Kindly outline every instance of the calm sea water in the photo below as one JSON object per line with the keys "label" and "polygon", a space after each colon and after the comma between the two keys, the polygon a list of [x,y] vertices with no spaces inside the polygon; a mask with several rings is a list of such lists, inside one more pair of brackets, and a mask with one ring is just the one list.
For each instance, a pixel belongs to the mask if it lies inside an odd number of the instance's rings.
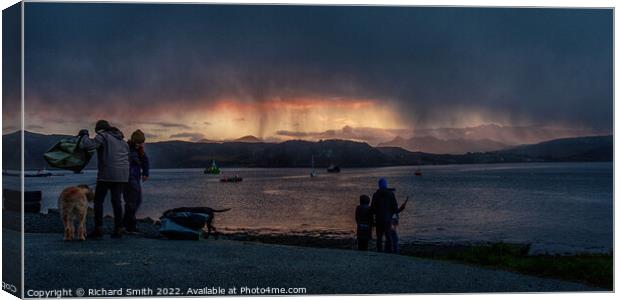
{"label": "calm sea water", "polygon": [[[261,232],[336,235],[352,235],[354,228],[354,210],[361,194],[373,195],[379,177],[385,177],[396,191],[399,204],[409,195],[410,201],[406,210],[401,214],[400,233],[403,240],[425,242],[465,242],[488,241],[525,242],[548,248],[574,248],[594,251],[613,248],[613,163],[539,163],[533,164],[517,164],[426,166],[422,168],[423,176],[414,176],[415,167],[400,167],[357,169],[344,169],[339,175],[320,172],[316,178],[309,178],[309,169],[223,169],[226,175],[237,174],[245,178],[241,183],[220,183],[217,176],[203,174],[201,169],[152,170],[151,179],[143,185],[144,201],[139,216],[157,218],[167,209],[182,206],[209,206],[215,208],[233,208],[228,212],[218,215],[215,226],[228,231],[253,230]],[[43,190],[43,211],[56,207],[57,196],[65,186],[95,182],[95,172],[89,171],[80,175],[71,174],[48,178],[27,178],[26,190]],[[111,211],[109,202],[105,202],[107,212]]]}

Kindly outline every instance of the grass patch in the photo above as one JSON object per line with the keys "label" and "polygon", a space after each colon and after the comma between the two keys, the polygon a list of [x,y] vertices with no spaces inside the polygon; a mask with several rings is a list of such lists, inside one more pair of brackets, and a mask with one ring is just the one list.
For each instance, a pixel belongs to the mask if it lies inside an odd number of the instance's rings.
{"label": "grass patch", "polygon": [[512,271],[536,276],[553,278],[578,282],[608,290],[613,290],[613,256],[609,254],[594,254],[586,253],[567,256],[553,255],[541,255],[527,256],[529,246],[503,243],[492,243],[494,244],[481,245],[446,247],[447,246],[435,247],[408,245],[403,245],[401,254],[419,257],[452,261]]}
{"label": "grass patch", "polygon": [[[478,266],[505,270],[535,276],[551,278],[582,283],[591,286],[613,291],[613,254],[596,254],[586,253],[566,256],[554,255],[528,255],[530,245],[502,243],[502,242],[477,245],[451,244],[401,244],[401,255],[457,262]],[[299,236],[247,234],[230,234],[226,237],[234,240],[309,247],[340,249],[356,249],[355,239],[348,238],[333,238]],[[374,251],[375,247],[374,241],[370,242],[369,251]]]}

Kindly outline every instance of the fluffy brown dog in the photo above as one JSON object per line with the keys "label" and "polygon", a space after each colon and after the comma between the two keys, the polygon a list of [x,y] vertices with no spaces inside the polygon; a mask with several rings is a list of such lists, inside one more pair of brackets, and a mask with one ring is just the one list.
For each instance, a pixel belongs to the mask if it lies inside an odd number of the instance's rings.
{"label": "fluffy brown dog", "polygon": [[60,213],[64,226],[64,241],[71,241],[74,237],[74,223],[77,219],[79,223],[77,234],[79,240],[86,240],[86,233],[85,224],[89,202],[93,201],[94,194],[91,188],[87,185],[80,185],[64,189],[60,195],[58,205]]}

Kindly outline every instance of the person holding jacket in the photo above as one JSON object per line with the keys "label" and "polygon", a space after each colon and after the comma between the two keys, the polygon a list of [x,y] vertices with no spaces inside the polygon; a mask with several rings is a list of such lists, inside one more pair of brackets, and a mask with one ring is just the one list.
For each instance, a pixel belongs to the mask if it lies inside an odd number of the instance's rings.
{"label": "person holding jacket", "polygon": [[111,235],[112,238],[118,238],[122,237],[122,215],[123,211],[121,201],[121,196],[123,191],[129,180],[129,146],[124,140],[124,135],[120,130],[112,126],[105,120],[99,120],[96,124],[95,129],[96,135],[93,139],[89,138],[89,131],[83,128],[79,133],[82,138],[81,146],[84,150],[91,151],[96,150],[98,169],[94,203],[95,217],[95,228],[88,234],[88,238],[100,239],[103,235],[102,229],[103,221],[103,204],[109,190],[110,193],[114,216],[114,229]]}
{"label": "person holding jacket", "polygon": [[123,220],[125,232],[131,234],[135,234],[139,233],[136,227],[136,214],[142,202],[141,181],[146,181],[149,177],[149,160],[144,150],[145,136],[141,130],[135,130],[127,143],[129,147],[129,162],[130,166],[129,177],[129,182],[124,191],[123,196],[125,203],[125,208]]}
{"label": "person holding jacket", "polygon": [[[378,182],[379,187],[372,197],[371,206],[375,221],[377,251],[380,252],[393,253],[393,244],[391,230],[393,215],[398,212],[398,205],[394,194],[393,189],[388,188],[388,184],[386,178],[381,178]],[[383,237],[385,237],[385,250],[383,243]]]}

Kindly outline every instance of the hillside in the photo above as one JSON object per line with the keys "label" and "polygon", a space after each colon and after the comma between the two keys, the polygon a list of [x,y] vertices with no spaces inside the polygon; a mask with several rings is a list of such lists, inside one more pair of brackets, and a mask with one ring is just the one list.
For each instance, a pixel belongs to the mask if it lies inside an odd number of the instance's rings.
{"label": "hillside", "polygon": [[320,142],[296,141],[289,141],[281,143],[243,142],[210,143],[172,142],[162,142],[147,144],[147,148],[153,165],[162,168],[191,167],[202,167],[208,165],[212,160],[216,160],[220,166],[269,167],[310,167],[312,155],[317,167],[327,166],[332,161],[344,166],[354,167],[391,165],[390,157],[365,143],[337,140],[329,140]]}
{"label": "hillside", "polygon": [[[343,140],[327,140],[315,142],[295,140],[278,143],[255,142],[226,142],[220,143],[171,141],[148,143],[146,147],[153,168],[199,168],[208,166],[215,159],[220,166],[229,167],[310,167],[313,156],[317,168],[325,168],[332,162],[342,167],[370,167],[427,164],[450,164],[552,161],[613,161],[613,136],[594,136],[553,140],[537,144],[520,146],[492,152],[473,152],[459,155],[449,154],[435,154],[420,152],[412,152],[399,147],[372,147],[366,143]],[[30,170],[48,167],[41,155],[65,135],[47,135],[29,132],[25,132],[25,166]],[[18,169],[20,165],[19,144],[19,132],[3,135],[3,161],[5,169]],[[97,165],[94,159],[87,168],[93,168]]]}
{"label": "hillside", "polygon": [[558,139],[530,145],[523,145],[495,152],[501,155],[511,155],[521,157],[531,157],[541,159],[547,161],[609,161],[613,160],[613,135],[597,136]]}
{"label": "hillside", "polygon": [[442,139],[431,136],[424,136],[407,139],[398,136],[391,141],[379,144],[380,147],[398,147],[412,151],[441,154],[462,154],[470,152],[485,152],[498,150],[506,148],[508,145],[489,139],[481,139],[475,140],[459,138],[457,139]]}

